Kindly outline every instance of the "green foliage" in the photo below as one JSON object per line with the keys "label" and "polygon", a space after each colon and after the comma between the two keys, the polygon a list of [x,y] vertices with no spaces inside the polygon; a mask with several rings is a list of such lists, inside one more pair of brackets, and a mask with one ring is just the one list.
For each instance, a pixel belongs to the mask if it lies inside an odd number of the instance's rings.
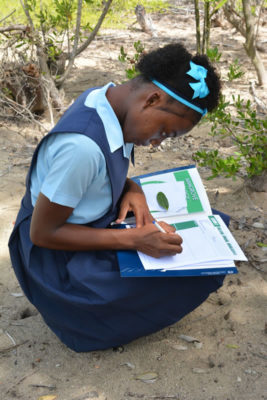
{"label": "green foliage", "polygon": [[267,168],[267,119],[258,116],[256,110],[252,106],[250,100],[245,101],[239,97],[232,96],[232,103],[224,101],[226,97],[222,96],[217,110],[205,118],[212,124],[210,135],[223,138],[227,137],[231,138],[236,147],[237,151],[233,155],[226,157],[222,157],[217,150],[208,151],[200,150],[194,154],[194,160],[198,162],[200,166],[206,166],[210,168],[212,173],[210,179],[220,175],[235,178],[236,175],[241,173],[248,178],[262,174]]}
{"label": "green foliage", "polygon": [[241,77],[244,75],[244,71],[241,68],[239,64],[239,60],[237,58],[232,62],[229,67],[229,71],[227,75],[229,81],[232,81]]}
{"label": "green foliage", "polygon": [[[141,1],[135,0],[114,0],[102,26],[108,28],[126,28],[129,24],[134,16],[134,7]],[[89,26],[94,26],[98,20],[101,11],[103,7],[103,0],[84,0],[83,8],[84,10],[82,17],[82,24],[85,28],[89,23]],[[27,23],[27,20],[22,9],[19,4],[19,0],[1,0],[1,8],[3,17],[15,9],[16,11],[5,23]],[[169,7],[169,1],[165,0],[143,0],[142,4],[146,9],[148,13],[165,10]],[[42,0],[43,8],[49,10],[50,14],[54,14],[54,0]],[[32,6],[32,0],[30,7],[32,12],[40,13],[40,4],[39,0],[35,0],[35,7]],[[60,9],[62,2],[71,3],[71,7],[77,8],[77,1],[59,0],[58,1]],[[38,18],[34,15],[32,15],[34,24],[38,23]],[[72,17],[69,21],[71,25],[74,22],[72,13]]]}
{"label": "green foliage", "polygon": [[222,53],[220,53],[217,46],[213,48],[208,48],[206,54],[209,58],[211,61],[212,62],[219,62],[222,55]]}
{"label": "green foliage", "polygon": [[214,10],[216,10],[216,11],[220,9],[220,8],[224,6],[224,4],[229,0],[223,0],[219,1],[219,2],[215,0],[211,0],[212,3],[216,3],[213,5],[215,5]]}
{"label": "green foliage", "polygon": [[129,56],[125,51],[123,46],[121,46],[120,50],[120,54],[118,58],[122,63],[126,63],[127,65],[125,70],[126,76],[128,79],[132,79],[138,75],[139,73],[136,69],[136,65],[144,51],[144,47],[140,41],[134,42],[134,44],[135,53],[133,56]]}

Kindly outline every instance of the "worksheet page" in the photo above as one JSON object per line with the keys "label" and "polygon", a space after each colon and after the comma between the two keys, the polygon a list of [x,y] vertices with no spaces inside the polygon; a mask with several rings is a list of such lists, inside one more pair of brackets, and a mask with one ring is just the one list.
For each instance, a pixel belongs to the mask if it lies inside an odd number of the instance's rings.
{"label": "worksheet page", "polygon": [[217,266],[220,267],[223,265],[233,265],[230,261],[237,260],[247,260],[244,254],[228,229],[220,217],[221,216],[215,215],[189,221],[174,223],[177,233],[182,237],[183,241],[182,245],[183,249],[182,253],[172,256],[162,257],[158,259],[138,252],[141,261],[145,269],[179,269],[184,267],[203,268],[204,265],[214,268],[217,262]]}
{"label": "worksheet page", "polygon": [[154,175],[140,179],[140,183],[145,195],[150,211],[155,218],[162,218],[175,215],[186,215],[194,213],[199,213],[209,215],[211,211],[208,199],[202,181],[196,168],[189,169],[186,169]]}

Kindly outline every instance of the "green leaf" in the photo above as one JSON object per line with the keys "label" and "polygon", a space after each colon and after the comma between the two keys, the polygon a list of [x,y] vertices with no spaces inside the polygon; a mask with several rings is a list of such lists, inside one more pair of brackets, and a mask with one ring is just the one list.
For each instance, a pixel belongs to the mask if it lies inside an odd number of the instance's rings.
{"label": "green leaf", "polygon": [[160,206],[166,210],[170,209],[169,208],[169,204],[168,200],[166,196],[163,192],[158,192],[157,197],[156,196],[157,200],[157,201]]}
{"label": "green leaf", "polygon": [[226,344],[226,347],[232,349],[237,349],[240,347],[238,345],[234,344]]}
{"label": "green leaf", "polygon": [[214,10],[217,10],[223,6],[227,1],[228,0],[222,0],[215,8]]}
{"label": "green leaf", "polygon": [[258,247],[267,247],[267,244],[260,242],[258,242],[256,243]]}

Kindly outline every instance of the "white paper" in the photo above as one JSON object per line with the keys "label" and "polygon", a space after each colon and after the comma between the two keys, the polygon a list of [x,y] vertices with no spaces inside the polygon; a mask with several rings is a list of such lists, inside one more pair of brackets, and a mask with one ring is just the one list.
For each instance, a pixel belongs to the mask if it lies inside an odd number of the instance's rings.
{"label": "white paper", "polygon": [[[150,184],[148,183],[142,186],[142,188],[145,194],[149,209],[152,214],[156,211],[159,212],[175,214],[182,214],[186,213],[187,205],[185,187],[183,182],[178,182],[174,179],[170,179],[173,175],[168,175],[165,183]],[[169,206],[168,210],[166,210],[158,204],[157,199],[157,195],[159,192],[163,192],[168,200]]]}
{"label": "white paper", "polygon": [[247,259],[221,218],[218,216],[211,216],[218,225],[218,228],[211,222],[210,218],[206,217],[201,218],[194,221],[197,226],[190,228],[179,230],[177,233],[182,237],[183,241],[182,245],[183,249],[182,253],[172,256],[162,257],[158,259],[139,252],[138,253],[141,261],[145,269],[160,269],[169,270],[180,269],[190,265],[190,269],[199,268],[203,268],[203,266],[213,262],[212,267],[216,267],[216,261],[220,261],[217,265],[220,268],[222,263],[227,263],[227,261],[239,260],[246,261]]}

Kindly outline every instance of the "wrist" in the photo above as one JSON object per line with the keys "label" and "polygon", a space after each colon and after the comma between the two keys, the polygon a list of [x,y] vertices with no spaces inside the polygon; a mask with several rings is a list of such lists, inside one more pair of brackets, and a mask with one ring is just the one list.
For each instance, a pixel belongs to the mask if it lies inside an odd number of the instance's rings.
{"label": "wrist", "polygon": [[114,233],[116,233],[116,242],[115,249],[118,250],[136,250],[138,246],[137,244],[138,238],[137,231],[136,227],[131,229],[122,229],[114,230]]}

